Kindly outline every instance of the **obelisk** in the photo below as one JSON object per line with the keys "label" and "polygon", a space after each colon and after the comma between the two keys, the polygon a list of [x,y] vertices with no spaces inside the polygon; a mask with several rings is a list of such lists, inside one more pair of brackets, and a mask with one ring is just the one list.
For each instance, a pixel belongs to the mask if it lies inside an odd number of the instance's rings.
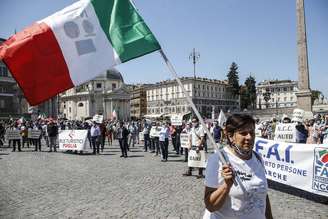
{"label": "obelisk", "polygon": [[312,111],[311,94],[309,76],[308,60],[307,45],[306,30],[305,19],[304,4],[304,0],[296,0],[297,18],[297,36],[298,58],[298,87],[299,91],[296,93],[297,99],[297,108],[303,109],[305,111],[310,112]]}

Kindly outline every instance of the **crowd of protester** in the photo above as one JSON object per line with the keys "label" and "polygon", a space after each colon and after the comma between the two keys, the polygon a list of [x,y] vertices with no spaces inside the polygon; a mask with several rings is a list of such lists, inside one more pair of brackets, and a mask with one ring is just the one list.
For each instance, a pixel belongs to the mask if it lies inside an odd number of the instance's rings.
{"label": "crowd of protester", "polygon": [[[128,157],[128,151],[137,144],[142,143],[139,136],[143,137],[144,152],[154,153],[154,156],[161,156],[161,161],[166,162],[168,158],[169,145],[172,145],[172,149],[178,156],[183,156],[186,163],[188,159],[188,150],[194,148],[208,152],[208,140],[203,128],[199,123],[197,118],[187,121],[183,121],[182,125],[176,126],[170,124],[169,120],[158,120],[152,121],[148,119],[133,121],[106,120],[100,123],[90,120],[85,121],[69,120],[46,118],[33,121],[22,119],[14,120],[0,121],[0,146],[4,145],[6,130],[19,130],[21,135],[21,139],[13,140],[8,140],[9,147],[12,147],[12,151],[21,151],[24,146],[28,148],[34,146],[35,151],[41,151],[41,139],[48,148],[49,152],[56,152],[58,147],[58,135],[61,130],[82,129],[88,130],[88,143],[94,154],[98,154],[103,152],[106,141],[110,147],[116,139],[120,146],[123,158]],[[323,143],[323,139],[328,135],[328,115],[318,115],[312,119],[296,123],[296,142],[300,143],[315,144],[319,144]],[[278,123],[293,123],[292,119],[284,115],[279,122],[275,117],[269,121],[264,121],[256,120],[256,128],[260,137],[268,139],[274,139],[275,129]],[[206,124],[216,143],[225,143],[224,125],[219,125],[218,121],[213,121]],[[182,132],[190,135],[190,148],[181,148],[180,136]],[[40,135],[38,139],[32,139],[28,137],[28,130],[40,130]],[[189,171],[184,175],[191,175]]]}

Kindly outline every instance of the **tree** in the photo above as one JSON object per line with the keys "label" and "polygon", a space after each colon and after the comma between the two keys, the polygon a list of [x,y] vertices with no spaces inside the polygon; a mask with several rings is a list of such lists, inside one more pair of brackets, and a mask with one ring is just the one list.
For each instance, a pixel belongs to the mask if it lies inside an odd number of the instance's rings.
{"label": "tree", "polygon": [[317,90],[311,90],[311,94],[312,92],[311,97],[311,102],[313,106],[315,100],[318,99],[319,99],[320,95],[322,95],[322,92]]}
{"label": "tree", "polygon": [[255,78],[250,75],[247,79],[246,77],[245,84],[247,93],[249,101],[250,105],[251,104],[253,110],[255,108],[256,104],[256,82]]}
{"label": "tree", "polygon": [[254,109],[256,104],[256,83],[255,78],[250,75],[248,78],[246,78],[244,85],[240,87],[240,93],[241,109],[246,109],[250,108]]}
{"label": "tree", "polygon": [[232,93],[234,96],[238,95],[240,90],[239,83],[238,68],[237,64],[234,62],[233,61],[230,67],[229,71],[227,75],[228,80],[228,84],[232,87]]}
{"label": "tree", "polygon": [[248,94],[247,87],[245,86],[241,86],[240,89],[240,104],[241,110],[249,108],[248,107],[250,102],[250,98]]}

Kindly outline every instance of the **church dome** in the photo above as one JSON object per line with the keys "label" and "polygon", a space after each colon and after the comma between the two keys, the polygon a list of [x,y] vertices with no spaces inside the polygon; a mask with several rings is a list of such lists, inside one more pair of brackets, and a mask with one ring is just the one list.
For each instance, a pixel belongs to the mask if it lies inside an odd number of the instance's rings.
{"label": "church dome", "polygon": [[123,77],[122,77],[121,73],[117,70],[113,68],[110,69],[106,71],[106,72],[99,75],[92,80],[119,80],[123,82],[124,83]]}
{"label": "church dome", "polygon": [[106,78],[110,80],[122,80],[120,81],[124,82],[123,78],[120,72],[117,70],[113,68],[109,70],[107,70],[106,74]]}

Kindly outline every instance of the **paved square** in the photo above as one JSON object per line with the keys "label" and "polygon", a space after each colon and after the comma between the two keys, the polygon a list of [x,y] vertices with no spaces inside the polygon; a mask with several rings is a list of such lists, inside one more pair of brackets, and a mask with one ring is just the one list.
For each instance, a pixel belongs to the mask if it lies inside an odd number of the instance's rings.
{"label": "paved square", "polygon": [[[61,152],[53,153],[47,153],[47,148],[43,146],[43,152],[34,152],[32,148],[23,148],[23,152],[11,152],[11,148],[1,148],[0,155],[0,218],[108,218],[201,218],[204,210],[203,197],[204,188],[202,179],[196,179],[196,177],[182,177],[182,173],[186,170],[187,163],[182,162],[184,158],[174,154],[170,145],[169,162],[160,162],[160,158],[149,152],[143,152],[143,148],[139,145],[131,149],[128,158],[120,158],[121,153],[116,140],[114,146],[106,145],[103,155],[92,155],[88,153],[81,155]],[[328,206],[270,189],[269,194],[271,199],[274,218],[312,218],[328,218]]]}

